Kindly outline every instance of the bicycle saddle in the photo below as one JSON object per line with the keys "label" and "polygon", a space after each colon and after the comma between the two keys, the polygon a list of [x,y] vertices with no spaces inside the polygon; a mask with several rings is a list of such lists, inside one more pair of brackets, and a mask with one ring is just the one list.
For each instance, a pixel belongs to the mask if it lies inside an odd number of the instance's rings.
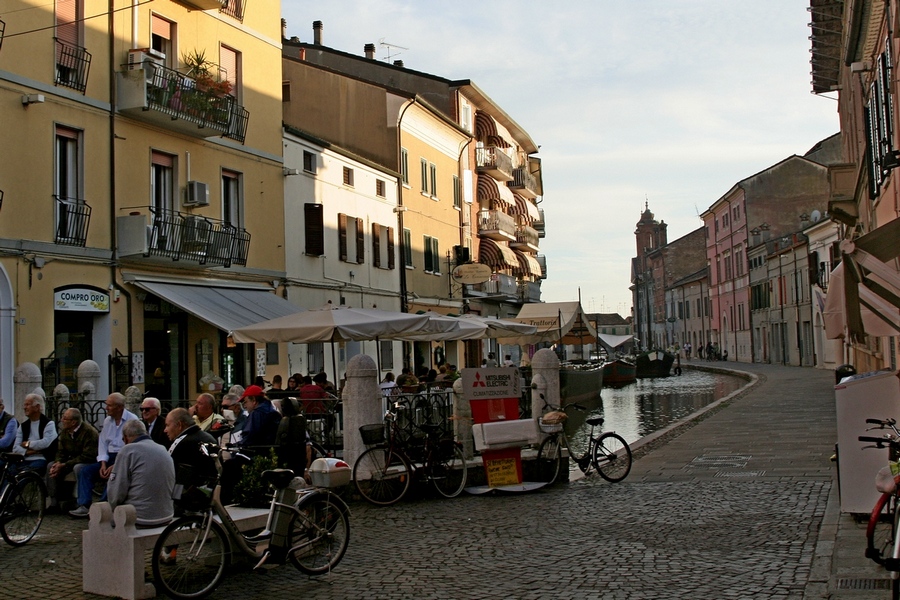
{"label": "bicycle saddle", "polygon": [[295,476],[293,471],[289,469],[276,469],[272,470],[267,470],[262,473],[262,480],[269,483],[278,489],[286,488],[288,486]]}
{"label": "bicycle saddle", "polygon": [[13,453],[2,453],[2,460],[8,463],[18,463],[24,461],[25,457],[24,455]]}
{"label": "bicycle saddle", "polygon": [[595,418],[590,418],[586,419],[586,423],[587,423],[592,426],[596,427],[602,425],[604,421],[604,417],[593,417]]}

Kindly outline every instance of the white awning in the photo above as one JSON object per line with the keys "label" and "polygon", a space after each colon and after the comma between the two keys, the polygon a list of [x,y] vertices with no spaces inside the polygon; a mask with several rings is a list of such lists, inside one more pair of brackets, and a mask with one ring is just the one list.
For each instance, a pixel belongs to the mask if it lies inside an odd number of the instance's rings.
{"label": "white awning", "polygon": [[184,310],[194,316],[228,333],[238,328],[299,312],[303,309],[272,293],[270,289],[252,287],[234,282],[235,287],[203,286],[135,279],[131,283]]}
{"label": "white awning", "polygon": [[516,318],[510,320],[537,326],[536,334],[498,339],[501,344],[534,344],[542,342],[560,342],[564,344],[590,344],[596,340],[596,331],[586,316],[579,301],[572,302],[540,303],[524,304]]}

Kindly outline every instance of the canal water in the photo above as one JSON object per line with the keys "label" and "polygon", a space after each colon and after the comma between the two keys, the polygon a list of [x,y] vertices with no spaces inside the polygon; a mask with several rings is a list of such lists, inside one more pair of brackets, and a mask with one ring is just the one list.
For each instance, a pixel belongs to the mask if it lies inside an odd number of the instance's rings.
{"label": "canal water", "polygon": [[664,378],[643,379],[619,388],[604,387],[599,395],[591,401],[578,403],[586,410],[568,410],[569,419],[566,425],[566,432],[573,446],[580,447],[586,440],[591,428],[584,423],[586,418],[596,416],[604,417],[603,431],[617,431],[627,442],[632,443],[647,435],[662,429],[684,418],[745,385],[747,380],[732,376],[689,369],[685,369],[683,375]]}

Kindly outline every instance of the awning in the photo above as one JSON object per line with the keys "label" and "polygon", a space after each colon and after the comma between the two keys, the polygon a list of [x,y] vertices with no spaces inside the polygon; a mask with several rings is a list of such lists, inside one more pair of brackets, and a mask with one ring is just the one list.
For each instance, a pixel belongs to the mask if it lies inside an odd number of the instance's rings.
{"label": "awning", "polygon": [[633,339],[633,335],[615,335],[598,333],[597,338],[603,343],[613,350]]}
{"label": "awning", "polygon": [[475,138],[488,144],[504,148],[512,147],[504,138],[503,134],[496,121],[492,116],[480,110],[476,110],[475,119]]}
{"label": "awning", "polygon": [[516,202],[513,192],[504,184],[498,182],[488,175],[478,174],[477,194],[479,200],[500,200],[511,206],[515,206]]}
{"label": "awning", "polygon": [[524,217],[528,223],[530,223],[541,220],[539,209],[537,207],[534,203],[518,194],[514,194],[515,205],[511,211],[511,214]]}
{"label": "awning", "polygon": [[596,341],[596,330],[587,318],[579,302],[573,302],[539,303],[531,303],[523,305],[517,317],[511,320],[537,326],[537,334],[531,335],[498,339],[501,344],[533,344],[544,342],[570,344],[590,344]]}
{"label": "awning", "polygon": [[[131,283],[184,310],[194,316],[226,332],[257,323],[299,312],[303,309],[272,293],[270,288],[243,286],[239,287],[202,286],[138,279],[134,279]],[[234,282],[235,286],[242,285]]]}
{"label": "awning", "polygon": [[542,274],[541,265],[533,255],[525,252],[521,252],[517,250],[513,250],[516,256],[519,266],[518,271],[523,274],[532,275],[539,278]]}
{"label": "awning", "polygon": [[479,262],[495,267],[504,268],[515,268],[519,267],[519,262],[514,251],[508,247],[506,243],[485,238],[480,240],[479,249]]}

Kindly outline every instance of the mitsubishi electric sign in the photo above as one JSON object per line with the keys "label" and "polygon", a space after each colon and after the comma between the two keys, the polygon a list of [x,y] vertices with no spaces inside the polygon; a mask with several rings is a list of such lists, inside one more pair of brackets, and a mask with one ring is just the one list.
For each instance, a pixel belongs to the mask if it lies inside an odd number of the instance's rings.
{"label": "mitsubishi electric sign", "polygon": [[476,400],[489,400],[501,398],[517,398],[521,395],[520,386],[520,374],[515,368],[467,368],[462,371],[462,376],[464,395],[469,401]]}

